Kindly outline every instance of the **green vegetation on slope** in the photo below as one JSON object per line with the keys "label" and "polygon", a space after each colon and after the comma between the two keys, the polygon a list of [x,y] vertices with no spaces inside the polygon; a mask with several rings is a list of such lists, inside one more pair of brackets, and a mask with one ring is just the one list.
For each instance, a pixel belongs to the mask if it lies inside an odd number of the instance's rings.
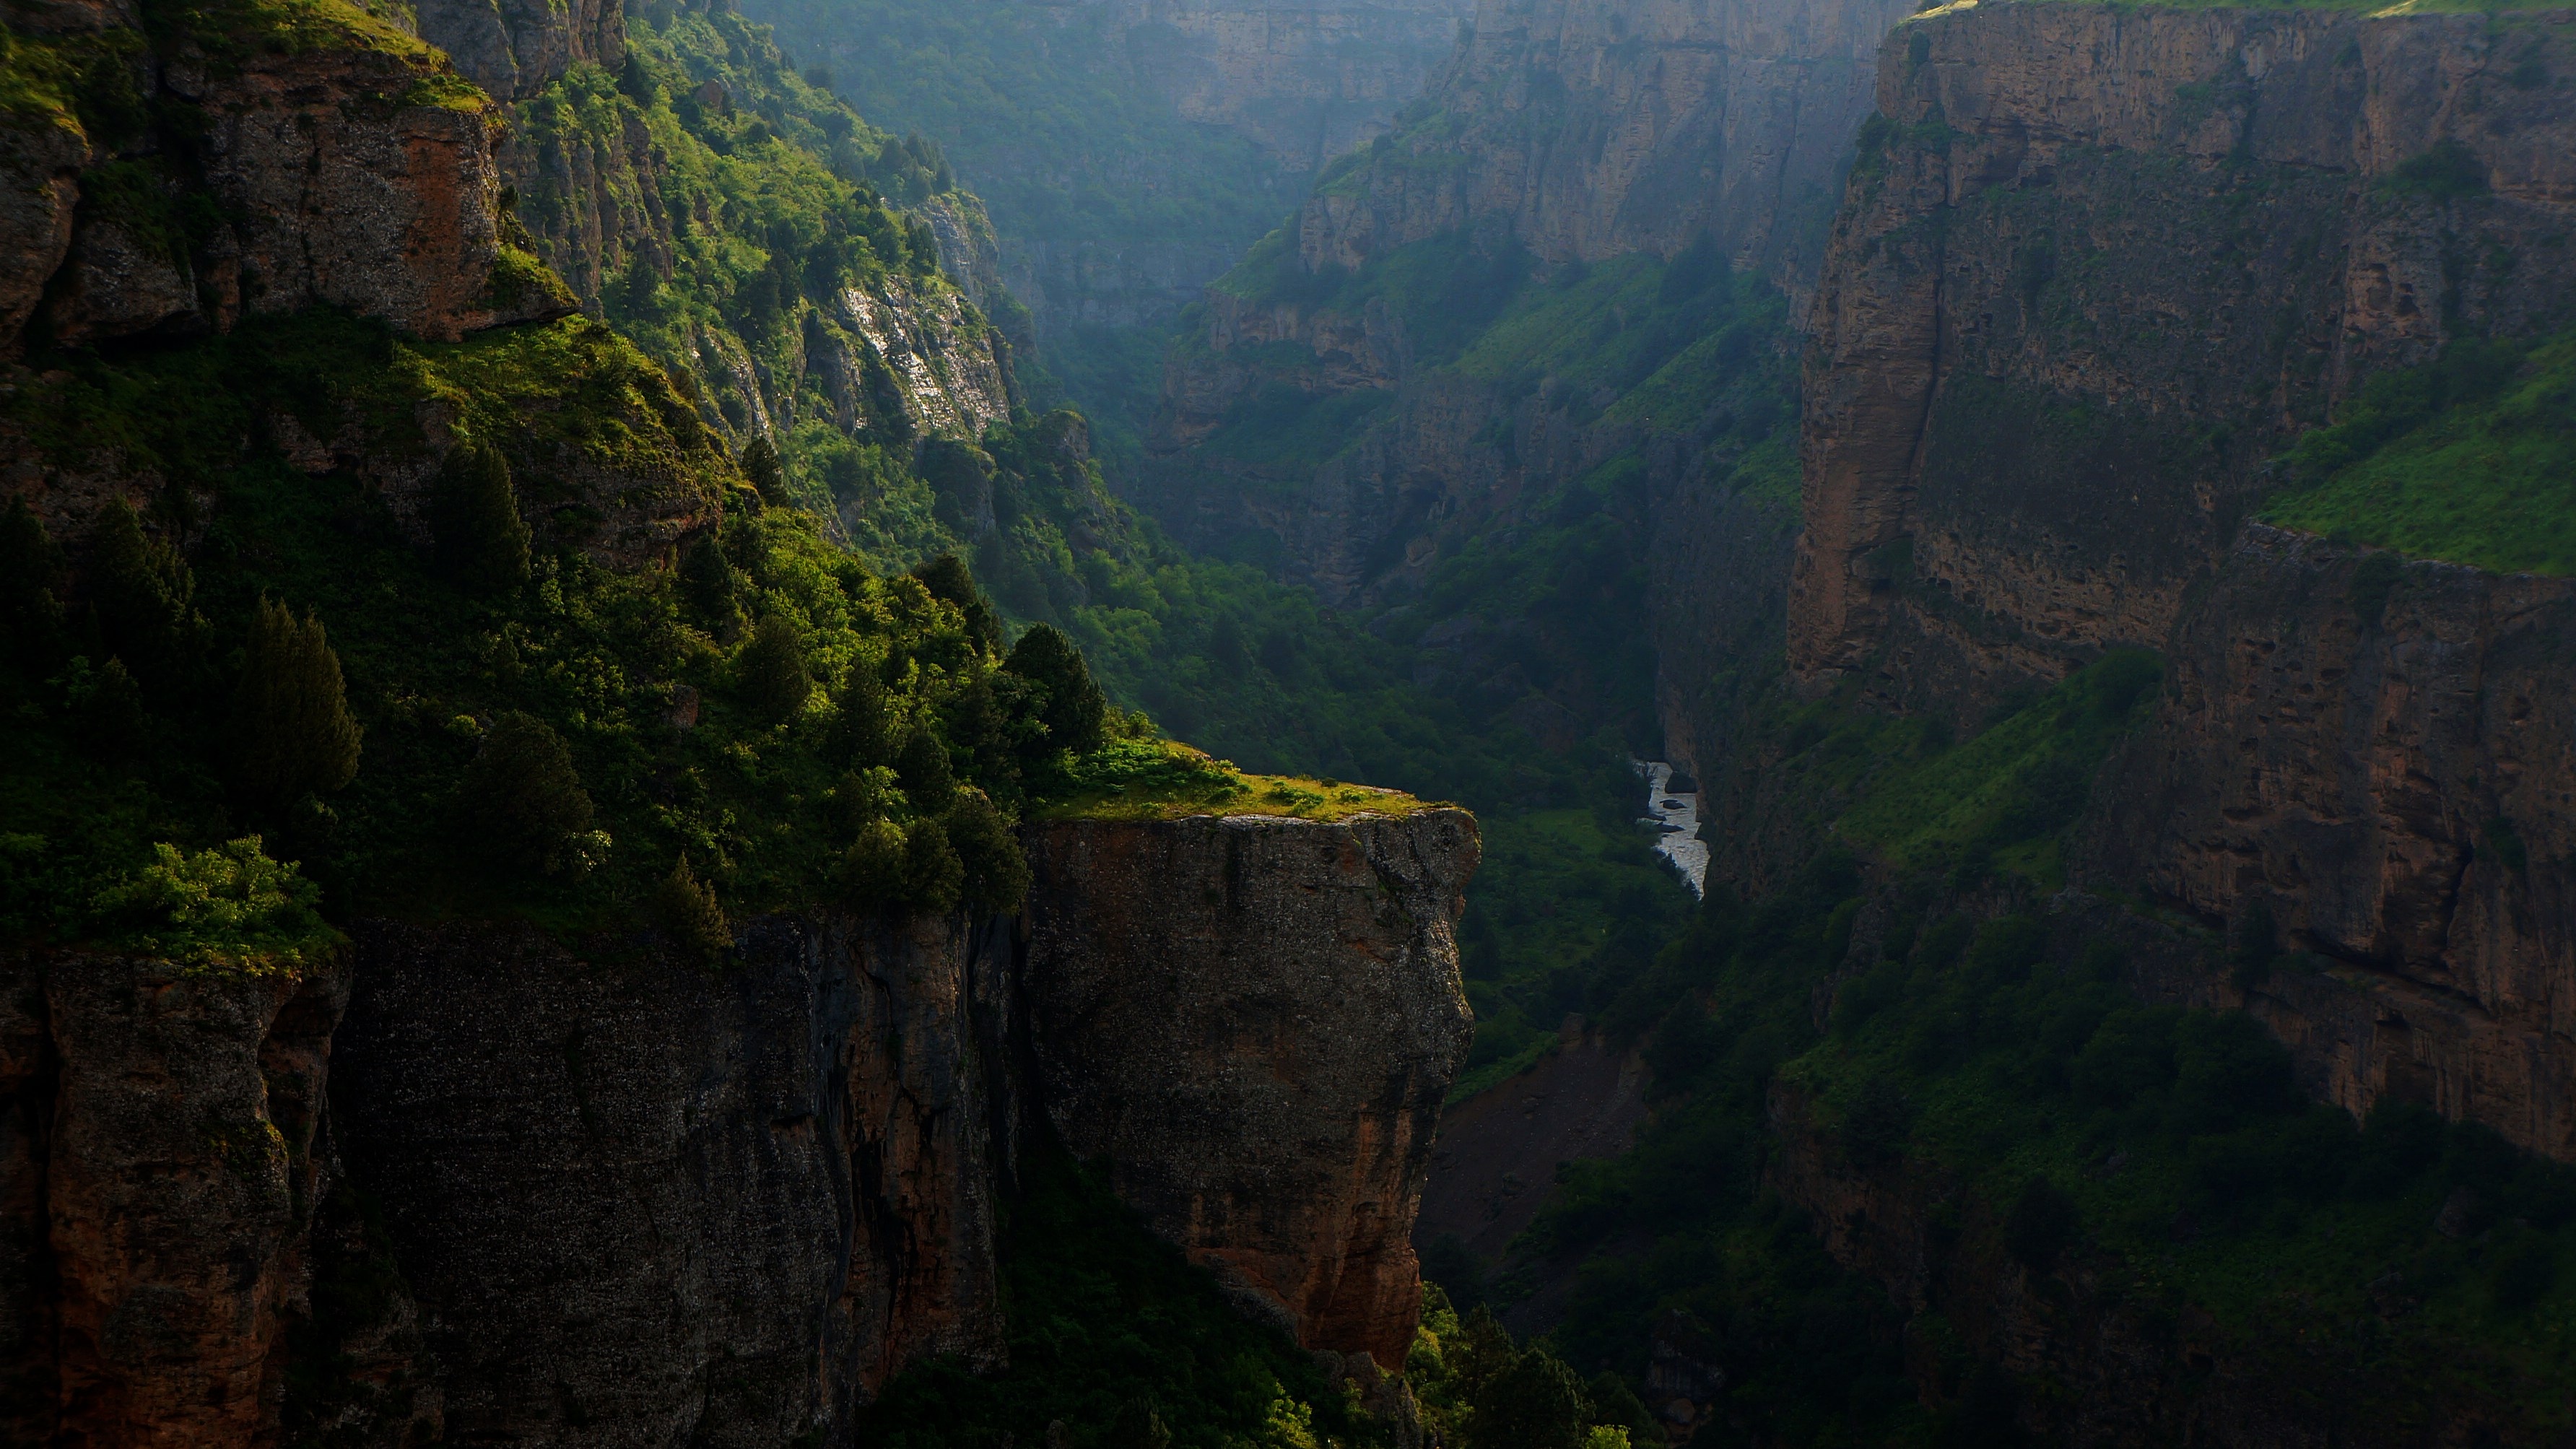
{"label": "green vegetation on slope", "polygon": [[[808,514],[759,504],[657,369],[606,329],[581,321],[504,330],[452,345],[406,343],[367,323],[313,312],[115,361],[81,353],[9,401],[15,417],[59,463],[93,462],[102,448],[169,478],[146,535],[112,506],[90,540],[52,540],[23,508],[8,516],[13,649],[8,672],[8,935],[77,939],[123,930],[115,882],[185,874],[161,844],[199,852],[254,831],[326,888],[332,912],[520,912],[571,928],[624,920],[687,860],[730,903],[754,909],[840,899],[858,905],[1009,904],[1017,851],[992,823],[1071,785],[1103,725],[1050,727],[1089,685],[1078,657],[1034,665],[1026,646],[1005,656],[997,620],[961,564],[884,577],[828,543]],[[467,458],[491,448],[544,531],[516,571],[458,573],[355,472],[299,473],[270,440],[286,416],[390,468],[422,455],[420,404],[452,399]],[[275,601],[327,628],[327,671],[305,668],[283,702],[263,704],[256,619]],[[725,518],[666,564],[604,561],[583,544],[624,537],[619,509],[705,514],[723,499]],[[342,696],[359,732],[355,778],[331,762],[330,722]],[[581,494],[566,479],[612,469],[645,487],[617,500]],[[63,592],[62,543],[88,544],[92,567],[78,597]],[[279,741],[298,729],[316,735],[321,764],[286,768]],[[446,530],[474,515],[430,512]]]}
{"label": "green vegetation on slope", "polygon": [[2576,574],[2576,334],[2562,333],[2532,345],[2462,339],[2430,365],[2378,375],[2367,381],[2333,424],[2304,435],[2283,460],[2296,482],[2261,515],[2274,524],[2435,559],[2505,572]]}

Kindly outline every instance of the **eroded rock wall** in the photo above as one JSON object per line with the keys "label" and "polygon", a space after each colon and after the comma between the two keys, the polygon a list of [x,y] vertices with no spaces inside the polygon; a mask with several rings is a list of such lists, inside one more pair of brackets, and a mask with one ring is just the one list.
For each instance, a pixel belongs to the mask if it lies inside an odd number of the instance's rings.
{"label": "eroded rock wall", "polygon": [[1036,826],[1028,835],[1034,877],[1025,978],[1030,1036],[1047,1116],[1076,1157],[1108,1159],[1113,1187],[1155,1230],[1216,1271],[1240,1301],[1291,1328],[1307,1347],[1367,1353],[1383,1368],[1400,1366],[1419,1313],[1419,1277],[1409,1234],[1420,1203],[1438,1110],[1471,1032],[1451,929],[1480,846],[1471,816],[1440,809],[1397,820],[1367,817],[1332,825],[1269,817]]}
{"label": "eroded rock wall", "polygon": [[19,956],[0,966],[0,1085],[7,1093],[6,1136],[0,1136],[0,1427],[13,1444],[73,1444],[92,1449],[164,1444],[249,1445],[274,1428],[286,1389],[289,1326],[306,1312],[310,1277],[305,1251],[319,1168],[316,1150],[331,1033],[348,986],[337,969],[301,978],[190,971],[167,962],[84,955]]}
{"label": "eroded rock wall", "polygon": [[2256,466],[2372,370],[2424,360],[2452,335],[2532,332],[2576,302],[2576,271],[2549,263],[2576,214],[2576,113],[2551,77],[2576,66],[2576,42],[2552,16],[2495,23],[2473,16],[1990,3],[1950,7],[1906,23],[1880,55],[1878,109],[1835,228],[1813,316],[1804,419],[1805,524],[1790,592],[1789,668],[1810,687],[1853,676],[1895,702],[1971,716],[2003,690],[2056,676],[2112,643],[2161,644],[2195,579],[2209,575],[2265,481]]}
{"label": "eroded rock wall", "polygon": [[2360,1113],[2387,1093],[2432,1103],[2450,1117],[2484,1122],[2517,1143],[2563,1159],[2576,1158],[2576,925],[2569,808],[2576,784],[2576,584],[2390,558],[2254,525],[2172,639],[2168,696],[2149,728],[2108,773],[2110,807],[2091,844],[2091,870],[2214,923],[2243,921],[2258,903],[2275,917],[2284,945],[2323,957],[2328,973],[2289,973],[2253,986],[2249,1002],[2300,1055],[2320,1093]]}
{"label": "eroded rock wall", "polygon": [[1433,95],[1434,119],[1400,132],[1347,175],[1327,182],[1299,215],[1297,241],[1307,267],[1353,266],[1397,246],[1496,217],[1545,261],[1592,260],[1638,251],[1672,254],[1706,231],[1734,264],[1801,286],[1812,273],[1852,135],[1869,113],[1871,62],[1881,35],[1912,7],[1901,0],[1738,0],[1607,3],[1603,0],[1482,0],[1467,38]]}
{"label": "eroded rock wall", "polygon": [[359,935],[359,988],[338,1041],[337,1132],[355,1186],[381,1204],[391,1249],[428,1316],[427,1344],[444,1370],[447,1434],[577,1444],[847,1442],[850,1415],[897,1371],[934,1354],[990,1365],[1003,1356],[993,1205],[1011,1166],[1010,1086],[995,1055],[1009,943],[992,929],[925,920],[902,929],[823,918],[767,917],[745,931],[731,969],[718,973],[639,950],[575,954],[523,928],[368,925]]}

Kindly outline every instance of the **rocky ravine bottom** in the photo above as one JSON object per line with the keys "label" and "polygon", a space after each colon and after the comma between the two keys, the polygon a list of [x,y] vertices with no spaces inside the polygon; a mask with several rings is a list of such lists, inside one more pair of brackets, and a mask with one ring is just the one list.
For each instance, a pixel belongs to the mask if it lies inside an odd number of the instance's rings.
{"label": "rocky ravine bottom", "polygon": [[1409,1246],[1436,1113],[1470,1031],[1450,928],[1479,849],[1471,817],[1443,810],[1327,824],[1259,817],[1034,826],[1027,835],[1037,886],[1019,919],[884,922],[817,911],[751,921],[722,972],[681,965],[636,937],[563,945],[521,925],[362,923],[345,969],[300,980],[191,977],[160,963],[61,955],[10,960],[0,1063],[9,1091],[0,1160],[0,1420],[11,1443],[157,1444],[184,1414],[192,1445],[273,1440],[298,1327],[329,1326],[345,1384],[314,1411],[358,1442],[524,1437],[562,1445],[847,1443],[854,1411],[906,1364],[944,1353],[991,1365],[1003,1352],[994,1210],[1032,1133],[1052,1129],[1079,1158],[1108,1160],[1114,1185],[1145,1219],[1308,1346],[1400,1363],[1419,1289]]}

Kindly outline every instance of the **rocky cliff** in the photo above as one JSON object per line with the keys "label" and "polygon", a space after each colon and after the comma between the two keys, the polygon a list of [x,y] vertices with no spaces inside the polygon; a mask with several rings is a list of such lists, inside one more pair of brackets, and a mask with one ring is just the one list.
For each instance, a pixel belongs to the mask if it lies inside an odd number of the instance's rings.
{"label": "rocky cliff", "polygon": [[750,922],[722,970],[687,963],[634,936],[566,946],[522,925],[361,923],[344,967],[305,976],[231,976],[83,955],[17,958],[0,1063],[8,1071],[0,1406],[20,1443],[270,1442],[280,1426],[388,1446],[424,1433],[570,1444],[849,1442],[853,1417],[897,1372],[932,1357],[994,1368],[1004,1353],[996,1219],[1029,1133],[1056,1131],[1161,1233],[1219,1272],[1245,1308],[1313,1346],[1400,1364],[1420,1296],[1409,1234],[1436,1114],[1468,1032],[1450,925],[1477,849],[1469,817],[1439,811],[1326,825],[1277,818],[1043,825],[1029,836],[1039,880],[1024,919],[865,921],[827,913]]}
{"label": "rocky cliff", "polygon": [[2124,644],[2166,650],[2169,687],[2146,737],[2104,773],[2083,870],[2217,927],[2276,919],[2283,943],[2336,964],[2253,987],[2249,1001],[2297,1051],[2310,1085],[2359,1112],[2387,1094],[2428,1101],[2553,1156],[2570,1154],[2561,998],[2571,975],[2553,854],[2542,800],[2561,795],[2569,771],[2539,722],[2564,712],[2564,689],[2546,683],[2564,586],[2329,547],[2241,522],[2276,478],[2263,462],[2386,369],[2426,360],[2453,337],[2531,335],[2571,302],[2566,269],[2540,265],[2571,216],[2563,26],[2441,16],[1990,4],[1950,7],[1905,23],[1882,54],[1879,99],[1819,288],[1805,385],[1804,510],[1788,609],[1788,668],[1812,692],[1843,685],[1882,705],[1970,722],[1999,699]]}
{"label": "rocky cliff", "polygon": [[273,1434],[287,1383],[290,1326],[310,1315],[308,1241],[322,1156],[317,1152],[332,1031],[349,985],[344,972],[254,976],[195,973],[168,962],[67,954],[42,959],[19,953],[7,962],[0,1054],[9,1108],[0,1162],[0,1420],[15,1444],[251,1444]]}
{"label": "rocky cliff", "polygon": [[1389,3],[1329,4],[1300,0],[1098,0],[1119,32],[1140,78],[1167,96],[1189,121],[1225,127],[1253,140],[1285,170],[1305,174],[1385,133],[1399,107],[1419,94],[1450,56],[1461,23],[1474,8],[1464,0],[1393,0]]}
{"label": "rocky cliff", "polygon": [[11,62],[30,83],[0,125],[0,250],[10,261],[0,285],[0,356],[20,355],[32,324],[52,343],[90,345],[138,335],[228,329],[244,314],[280,314],[322,304],[377,318],[418,337],[447,340],[510,321],[563,315],[563,293],[505,237],[493,151],[496,111],[437,51],[354,6],[320,14],[292,37],[255,10],[168,28],[154,40],[153,65],[118,59],[143,50],[138,18],[111,7],[11,7],[8,21],[26,34]]}
{"label": "rocky cliff", "polygon": [[2567,995],[2576,973],[2565,806],[2576,783],[2567,670],[2576,591],[2568,582],[2396,559],[2253,525],[2172,637],[2168,702],[2109,774],[2116,781],[2090,852],[2094,870],[2208,921],[2243,921],[2261,909],[2291,947],[2322,957],[2326,972],[2285,972],[2251,985],[2246,1002],[2308,1063],[2316,1090],[2360,1114],[2386,1095],[2432,1103],[2450,1117],[2486,1123],[2516,1143],[2562,1159],[2576,1158],[2576,1068]]}
{"label": "rocky cliff", "polygon": [[1023,978],[1042,1099],[1050,1121],[1077,1156],[1107,1158],[1114,1187],[1159,1232],[1217,1271],[1231,1293],[1292,1328],[1301,1342],[1401,1366],[1419,1311],[1419,1277],[1409,1235],[1420,1201],[1440,1102],[1465,1053],[1471,1019],[1460,987],[1452,929],[1479,846],[1471,817],[1448,810],[1323,827],[1275,817],[1199,818],[1148,827],[1042,825],[1031,836],[1035,886]]}
{"label": "rocky cliff", "polygon": [[1878,108],[1832,240],[1813,318],[1804,421],[1805,525],[1791,591],[1789,667],[1811,685],[1854,676],[1891,697],[1966,713],[2016,683],[2050,678],[2109,643],[2161,644],[2194,580],[2211,572],[2265,478],[2255,465],[2373,370],[2421,360],[2455,335],[2528,333],[2569,304],[2568,269],[2542,265],[2576,205],[2562,87],[2570,43],[2555,23],[2323,10],[2156,10],[2069,4],[1955,5],[1906,23],[1881,54]]}
{"label": "rocky cliff", "polygon": [[1578,0],[1487,0],[1429,101],[1432,113],[1321,186],[1297,219],[1298,251],[1308,267],[1351,266],[1408,242],[1496,218],[1543,260],[1594,260],[1640,250],[1670,255],[1706,231],[1734,264],[1801,286],[1812,272],[1852,135],[1869,111],[1871,58],[1882,35],[1909,8],[1896,0],[1843,0],[1814,6],[1743,0],[1706,4],[1611,5]]}
{"label": "rocky cliff", "polygon": [[[702,419],[740,448],[758,437],[783,448],[799,425],[816,424],[854,442],[908,451],[922,437],[972,438],[1009,413],[1016,396],[1010,341],[986,315],[1014,315],[989,224],[975,198],[950,192],[916,197],[909,211],[893,209],[824,158],[874,134],[836,100],[797,77],[767,33],[719,3],[664,11],[659,27],[640,21],[631,45],[622,20],[605,26],[607,53],[570,52],[585,67],[523,87],[499,161],[535,253],[564,278],[588,312],[611,318],[694,383]],[[476,55],[467,72],[498,94],[514,94],[505,58]]]}

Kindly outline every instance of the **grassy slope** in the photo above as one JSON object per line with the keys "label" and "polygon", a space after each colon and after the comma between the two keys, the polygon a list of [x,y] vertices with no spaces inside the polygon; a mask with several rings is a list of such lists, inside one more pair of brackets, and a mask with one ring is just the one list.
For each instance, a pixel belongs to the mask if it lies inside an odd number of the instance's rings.
{"label": "grassy slope", "polygon": [[2286,459],[2299,483],[2265,507],[2266,522],[2500,572],[2576,574],[2576,335],[2560,334],[2533,345],[2460,342],[2436,364],[2371,379],[2333,425],[2305,436]]}

